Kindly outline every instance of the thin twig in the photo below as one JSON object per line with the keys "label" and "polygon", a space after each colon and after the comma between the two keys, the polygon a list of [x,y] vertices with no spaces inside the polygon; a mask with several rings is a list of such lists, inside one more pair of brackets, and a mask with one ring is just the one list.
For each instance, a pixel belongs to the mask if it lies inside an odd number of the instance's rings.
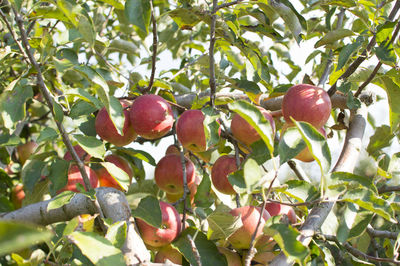
{"label": "thin twig", "polygon": [[151,89],[152,88],[155,76],[156,67],[157,53],[157,47],[158,43],[157,34],[157,29],[156,20],[154,15],[153,0],[152,0],[149,1],[151,10],[151,16],[153,35],[153,40],[152,49],[153,47],[152,56],[152,67],[151,74],[148,87],[146,88],[145,92],[149,92]]}
{"label": "thin twig", "polygon": [[107,25],[112,12],[113,12],[114,8],[114,6],[111,6],[108,14],[98,34],[100,35],[98,36],[103,36],[103,31],[106,27]]}
{"label": "thin twig", "polygon": [[328,202],[329,201],[324,201],[321,199],[314,200],[314,201],[294,203],[283,202],[274,200],[268,199],[268,202],[277,203],[282,205],[293,206],[291,207],[304,206],[311,206],[315,204],[324,202]]}
{"label": "thin twig", "polygon": [[310,182],[309,178],[306,175],[302,169],[298,167],[295,161],[291,160],[290,159],[287,163],[294,173],[295,173],[299,180]]}
{"label": "thin twig", "polygon": [[378,188],[378,193],[381,194],[389,192],[395,192],[400,191],[400,186],[385,186]]}
{"label": "thin twig", "polygon": [[369,234],[374,237],[384,238],[387,239],[391,239],[396,240],[399,234],[399,232],[393,232],[389,231],[379,230],[374,229],[371,225],[368,225],[367,230],[368,234]]}
{"label": "thin twig", "polygon": [[210,75],[209,79],[210,93],[210,99],[211,105],[214,109],[215,105],[216,82],[215,71],[215,66],[214,51],[216,38],[215,37],[215,31],[217,15],[216,16],[217,6],[218,0],[213,0],[212,15],[212,19],[210,27],[210,36],[209,57],[209,71]]}

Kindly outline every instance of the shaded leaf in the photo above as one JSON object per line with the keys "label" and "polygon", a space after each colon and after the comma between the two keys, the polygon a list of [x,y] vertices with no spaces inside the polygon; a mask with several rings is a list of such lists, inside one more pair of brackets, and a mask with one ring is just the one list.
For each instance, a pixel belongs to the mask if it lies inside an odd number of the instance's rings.
{"label": "shaded leaf", "polygon": [[132,215],[137,218],[141,219],[150,225],[155,226],[153,227],[159,228],[161,227],[162,219],[160,206],[159,202],[156,197],[151,196],[147,196],[147,197],[142,198],[137,208],[133,210],[132,211]]}
{"label": "shaded leaf", "polygon": [[60,208],[65,205],[68,204],[75,194],[75,192],[71,191],[65,191],[57,195],[51,200],[47,206],[47,211],[51,211],[49,210]]}
{"label": "shaded leaf", "polygon": [[104,143],[100,140],[95,137],[91,136],[79,135],[72,135],[75,139],[84,150],[93,157],[102,159],[103,158],[105,154],[105,150]]}
{"label": "shaded leaf", "polygon": [[370,138],[370,140],[367,147],[367,152],[372,156],[376,158],[381,154],[381,149],[385,148],[390,146],[395,135],[394,135],[389,126],[385,125],[381,125],[383,126],[376,128],[375,132],[374,133]]}
{"label": "shaded leaf", "polygon": [[240,216],[232,216],[229,212],[216,210],[207,217],[207,220],[209,224],[209,231],[211,234],[209,237],[210,240],[217,240],[221,239],[225,240],[232,234],[242,226],[242,222]]}
{"label": "shaded leaf", "polygon": [[331,44],[346,37],[353,36],[354,34],[351,30],[347,29],[337,29],[329,32],[314,45],[314,48],[317,48],[327,44]]}
{"label": "shaded leaf", "polygon": [[127,0],[125,4],[125,15],[128,21],[132,24],[138,27],[142,33],[143,37],[147,36],[148,32],[149,32],[148,28],[150,23],[150,5],[148,1],[146,0]]}

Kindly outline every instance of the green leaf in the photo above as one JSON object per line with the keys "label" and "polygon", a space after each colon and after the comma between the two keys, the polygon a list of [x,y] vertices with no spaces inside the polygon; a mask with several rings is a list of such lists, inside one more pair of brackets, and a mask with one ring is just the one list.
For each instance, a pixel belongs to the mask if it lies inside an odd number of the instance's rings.
{"label": "green leaf", "polygon": [[184,29],[188,29],[193,27],[201,21],[201,20],[193,10],[189,8],[176,8],[168,12],[168,14],[178,26],[179,28]]}
{"label": "green leaf", "polygon": [[127,191],[130,183],[130,179],[128,174],[123,170],[117,166],[113,163],[107,162],[101,162],[101,165],[106,168],[106,169],[108,172],[114,179],[124,190],[125,191]]}
{"label": "green leaf", "polygon": [[381,153],[381,150],[386,147],[389,147],[392,143],[392,141],[395,135],[394,135],[389,126],[385,125],[381,125],[383,126],[376,128],[374,135],[371,136],[370,139],[367,149],[367,152],[376,159]]}
{"label": "green leaf", "polygon": [[137,47],[133,42],[121,39],[116,39],[112,40],[108,48],[108,51],[117,51],[117,52],[129,54],[134,55],[139,53],[140,52],[140,48]]}
{"label": "green leaf", "polygon": [[149,31],[150,17],[151,17],[150,6],[149,1],[145,0],[127,0],[125,4],[125,15],[128,21],[132,24],[136,26],[141,32],[141,36],[144,37],[148,35]]}
{"label": "green leaf", "polygon": [[226,240],[232,234],[242,226],[242,221],[240,216],[232,216],[229,212],[223,211],[219,211],[217,209],[207,217],[207,219],[209,226],[209,231],[212,234],[208,236],[210,240],[221,240],[219,239]]}
{"label": "green leaf", "polygon": [[232,87],[242,91],[254,102],[256,102],[259,95],[262,94],[261,90],[257,83],[252,81],[241,79],[226,79],[231,83],[230,86]]}
{"label": "green leaf", "polygon": [[393,45],[390,43],[383,43],[377,47],[374,48],[375,53],[378,58],[380,61],[381,62],[388,65],[392,67],[395,67],[397,62],[397,58]]}
{"label": "green leaf", "polygon": [[154,158],[148,153],[144,151],[138,150],[136,150],[132,148],[118,148],[118,151],[120,151],[126,154],[141,160],[148,163],[153,166],[156,166],[156,162]]}
{"label": "green leaf", "polygon": [[302,136],[297,128],[293,127],[289,127],[284,133],[283,136],[281,136],[278,148],[279,156],[280,154],[280,163],[281,165],[285,163],[296,156],[298,154],[305,148],[306,148],[306,144],[302,138]]}
{"label": "green leaf", "polygon": [[214,146],[218,143],[220,138],[219,135],[220,124],[216,121],[219,117],[218,113],[212,108],[211,107],[207,107],[202,109],[202,111],[204,115],[204,119],[203,123],[206,140],[207,148],[213,147]]}
{"label": "green leaf", "polygon": [[351,30],[347,29],[337,29],[329,32],[314,45],[314,48],[317,48],[327,44],[331,44],[346,37],[353,36],[354,34]]}
{"label": "green leaf", "polygon": [[2,133],[0,136],[0,147],[7,146],[16,146],[20,144],[21,144],[21,140],[18,136],[14,135],[15,134],[10,135],[6,133]]}
{"label": "green leaf", "polygon": [[127,226],[126,221],[120,221],[111,225],[108,229],[105,238],[109,240],[116,248],[122,248],[125,242],[127,234]]}
{"label": "green leaf", "polygon": [[53,101],[53,108],[54,118],[56,121],[57,122],[62,123],[64,117],[64,113],[62,108],[61,105],[56,102]]}
{"label": "green leaf", "polygon": [[49,168],[49,173],[48,177],[51,182],[50,190],[51,194],[54,194],[59,190],[67,185],[68,178],[69,162],[64,160],[58,159],[53,162],[52,163]]}
{"label": "green leaf", "polygon": [[194,202],[197,207],[201,207],[206,208],[210,207],[214,202],[214,201],[210,194],[211,194],[211,181],[209,176],[207,172],[203,172],[202,179],[197,189],[197,191],[195,195]]}
{"label": "green leaf", "polygon": [[111,5],[115,8],[120,10],[124,9],[124,7],[123,3],[119,0],[98,0],[100,1]]}
{"label": "green leaf", "polygon": [[71,233],[68,237],[72,243],[74,243],[89,260],[96,265],[102,265],[106,266],[111,265],[117,266],[121,265],[121,266],[125,265],[124,257],[120,249],[114,247],[110,241],[101,236],[91,232],[80,232],[76,231],[76,232]]}
{"label": "green leaf", "polygon": [[104,143],[100,140],[95,137],[91,136],[79,135],[72,135],[79,144],[87,153],[96,158],[100,158],[100,159],[104,158],[105,152],[105,150]]}
{"label": "green leaf", "polygon": [[200,231],[198,231],[194,228],[190,227],[183,231],[177,239],[173,243],[172,241],[172,246],[178,249],[179,251],[191,265],[198,266],[195,255],[194,255],[192,246],[188,238],[188,234],[191,236],[198,251],[200,256],[201,263],[202,265],[225,266],[226,262],[225,258],[219,252],[216,246],[212,241],[208,240],[206,235]]}
{"label": "green leaf", "polygon": [[331,175],[327,185],[328,185],[329,188],[333,188],[341,186],[346,186],[349,190],[353,188],[365,188],[369,189],[375,193],[377,193],[377,189],[374,184],[372,179],[368,178],[369,177],[359,176],[351,173],[343,172],[335,172],[331,174]]}
{"label": "green leaf", "polygon": [[299,19],[297,15],[298,13],[293,12],[294,8],[292,10],[292,5],[288,6],[283,3],[276,1],[268,1],[270,5],[280,16],[284,21],[286,26],[289,28],[292,33],[292,34],[297,42],[298,44],[302,39],[301,33],[302,29],[302,24]]}
{"label": "green leaf", "polygon": [[40,242],[49,241],[52,237],[52,233],[46,229],[39,226],[34,226],[26,224],[19,223],[15,221],[0,221],[0,256],[2,256],[12,252],[16,252],[28,247],[32,246]]}
{"label": "green leaf", "polygon": [[237,193],[241,194],[247,192],[247,188],[245,180],[243,168],[238,170],[228,175],[228,180],[229,182]]}
{"label": "green leaf", "polygon": [[81,34],[84,39],[88,42],[91,47],[94,47],[95,42],[96,38],[96,32],[94,27],[93,22],[90,17],[85,14],[79,14],[79,17],[78,15],[79,22],[77,28],[78,30]]}
{"label": "green leaf", "polygon": [[69,115],[72,119],[75,119],[79,117],[84,115],[87,116],[96,111],[97,109],[93,104],[83,100],[77,100],[72,106]]}
{"label": "green leaf", "polygon": [[369,211],[364,210],[358,206],[351,203],[348,203],[345,208],[343,212],[342,217],[339,217],[338,222],[339,220],[339,227],[336,235],[339,241],[339,242],[343,243],[353,238],[358,237],[365,231],[374,214]]}
{"label": "green leaf", "polygon": [[136,209],[132,210],[132,215],[137,218],[141,219],[150,225],[156,227],[156,228],[160,228],[162,223],[162,216],[159,202],[156,197],[151,196],[147,196],[147,197],[141,199],[140,203]]}
{"label": "green leaf", "polygon": [[343,67],[351,56],[360,48],[364,41],[364,37],[363,36],[359,36],[354,43],[348,44],[344,46],[340,52],[338,62],[336,69],[336,71],[337,71],[343,68]]}
{"label": "green leaf", "polygon": [[37,143],[53,141],[54,140],[58,137],[59,134],[58,133],[55,129],[49,127],[45,127],[40,133],[39,137],[37,139]]}
{"label": "green leaf", "polygon": [[24,186],[27,191],[32,192],[36,183],[40,180],[41,176],[42,169],[45,167],[46,163],[41,160],[33,159],[32,160],[28,160],[27,163],[25,163],[21,173],[21,177],[23,181]]}
{"label": "green leaf", "polygon": [[315,186],[305,181],[299,180],[290,180],[285,183],[286,187],[282,189],[277,189],[277,191],[280,191],[284,193],[290,197],[295,199],[299,201],[300,202],[308,202],[313,200],[317,198],[320,194]]}
{"label": "green leaf", "polygon": [[250,124],[258,133],[266,144],[272,157],[273,157],[274,145],[273,139],[272,128],[269,122],[260,111],[257,107],[243,100],[239,100],[228,104],[228,108],[232,111],[236,112]]}
{"label": "green leaf", "polygon": [[125,117],[123,108],[119,100],[113,96],[110,96],[110,105],[108,114],[109,114],[111,119],[117,130],[120,135],[123,135],[123,129],[125,121]]}
{"label": "green leaf", "polygon": [[289,259],[297,262],[301,265],[303,264],[309,253],[308,247],[306,247],[299,241],[297,239],[300,234],[298,230],[289,225],[285,224],[279,223],[279,216],[275,216],[268,219],[264,227],[263,232],[268,235],[272,236],[284,253]]}
{"label": "green leaf", "polygon": [[69,203],[75,194],[75,192],[71,191],[65,191],[57,195],[51,200],[47,206],[47,211],[60,208],[65,205]]}
{"label": "green leaf", "polygon": [[65,22],[69,22],[69,20],[60,9],[54,6],[35,6],[33,12],[32,11],[29,15],[30,18],[38,18],[38,17],[42,19],[45,18],[50,19],[56,19]]}

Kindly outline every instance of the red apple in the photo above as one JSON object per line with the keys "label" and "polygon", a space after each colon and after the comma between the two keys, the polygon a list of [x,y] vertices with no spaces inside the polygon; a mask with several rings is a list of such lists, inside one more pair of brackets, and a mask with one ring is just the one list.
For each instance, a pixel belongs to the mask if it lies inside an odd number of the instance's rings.
{"label": "red apple", "polygon": [[326,123],[329,118],[331,110],[331,102],[328,93],[321,88],[312,85],[306,84],[301,84],[293,86],[289,89],[283,98],[282,105],[282,112],[285,119],[287,123],[292,123],[290,117],[297,121],[303,121],[308,122],[317,128],[321,128]]}
{"label": "red apple", "polygon": [[[250,147],[252,143],[253,143],[261,139],[261,138],[257,131],[243,118],[238,114],[234,114],[231,123],[231,130],[234,137],[241,142]],[[274,120],[272,116],[268,111],[261,107],[257,106],[257,107],[261,112],[264,116],[270,123],[274,134],[275,130],[275,124]]]}
{"label": "red apple", "polygon": [[172,127],[174,120],[172,111],[171,107],[168,102],[158,95],[148,94],[137,97],[133,103],[130,110],[130,119],[137,134],[141,136],[146,139],[156,139],[161,137],[168,133]]}
{"label": "red apple", "polygon": [[240,255],[238,253],[226,248],[222,247],[217,247],[219,252],[224,255],[227,261],[227,265],[232,266],[242,266],[242,263]]}
{"label": "red apple", "polygon": [[[63,188],[58,191],[57,190],[57,194],[67,190],[77,192],[79,192],[77,188],[76,189],[76,184],[79,183],[83,185],[85,187],[83,179],[81,174],[77,165],[71,165],[68,172],[68,178],[67,185]],[[94,170],[87,166],[84,166],[87,174],[88,175],[91,186],[94,188],[98,187],[99,184],[97,175]]]}
{"label": "red apple", "polygon": [[[197,191],[198,185],[199,185],[201,181],[199,177],[196,174],[195,178],[195,181],[192,183],[187,185],[190,191],[190,201],[192,205],[194,202],[194,198]],[[166,199],[171,203],[173,203],[179,200],[183,196],[183,192],[180,194],[174,194],[166,193]]]}
{"label": "red apple", "polygon": [[201,110],[185,110],[179,118],[176,125],[176,131],[178,139],[185,148],[193,152],[203,152],[207,149],[205,132],[203,122],[205,117]]}
{"label": "red apple", "polygon": [[[168,193],[173,194],[183,194],[183,171],[182,166],[181,159],[180,155],[174,154],[168,154],[161,159],[156,165],[154,174],[156,183],[160,189]],[[192,184],[195,180],[195,169],[194,165],[190,160],[185,157],[186,163],[186,179],[188,185]]]}
{"label": "red apple", "polygon": [[177,146],[173,144],[169,146],[168,146],[166,150],[165,155],[170,154],[178,154],[179,156],[180,152]]}
{"label": "red apple", "polygon": [[[260,208],[253,206],[242,206],[244,207],[237,208],[230,211],[233,216],[241,216],[241,220],[243,225],[228,238],[228,240],[232,245],[236,249],[249,249],[252,236],[256,230],[259,218],[260,218],[261,212]],[[263,233],[263,228],[265,224],[265,221],[269,219],[270,217],[269,213],[265,210],[264,210],[260,225],[257,230],[256,237],[256,241]]]}
{"label": "red apple", "polygon": [[[129,177],[130,183],[131,183],[133,176],[133,170],[128,161],[124,158],[118,155],[114,154],[110,154],[103,159],[107,162],[113,163],[115,165],[125,172],[126,172]],[[100,184],[101,187],[112,187],[117,189],[123,191],[123,189],[107,170],[107,169],[103,167],[96,170],[96,171]]]}
{"label": "red apple", "polygon": [[228,175],[233,172],[234,172],[238,169],[237,167],[236,160],[235,156],[231,155],[223,155],[217,159],[212,167],[211,174],[212,183],[218,191],[222,193],[231,195],[236,194],[236,192],[233,187],[230,183],[228,179]]}
{"label": "red apple", "polygon": [[[125,119],[123,129],[123,135],[120,135],[105,108],[102,108],[98,113],[96,117],[95,124],[95,128],[97,133],[102,139],[115,145],[116,146],[124,146],[134,141],[137,135],[131,122],[129,118],[129,111],[124,108],[124,115]],[[128,102],[121,102],[123,108],[128,106]]]}
{"label": "red apple", "polygon": [[[78,156],[81,160],[81,161],[85,162],[89,162],[91,157],[91,155],[86,152],[80,145],[74,145],[73,147]],[[67,151],[64,156],[63,159],[67,161],[73,161],[73,159],[71,153],[68,151]]]}
{"label": "red apple", "polygon": [[170,243],[180,234],[182,225],[181,224],[180,216],[177,210],[171,205],[167,203],[160,201],[160,207],[162,215],[162,224],[161,228],[156,228],[148,224],[144,221],[138,218],[136,219],[139,230],[143,240],[146,244],[155,247],[159,247],[167,245]]}
{"label": "red apple", "polygon": [[17,157],[18,157],[21,164],[22,165],[26,162],[29,157],[33,154],[38,146],[39,145],[35,142],[33,141],[29,141],[16,147]]}
{"label": "red apple", "polygon": [[271,216],[284,215],[286,215],[291,223],[296,223],[297,219],[296,216],[294,209],[290,206],[273,202],[268,202],[267,204],[266,202],[265,208]]}
{"label": "red apple", "polygon": [[23,185],[21,184],[19,184],[14,187],[13,188],[11,192],[11,201],[14,205],[15,209],[17,209],[21,208],[23,199],[25,198],[25,194]]}
{"label": "red apple", "polygon": [[163,247],[156,253],[154,260],[155,263],[165,263],[167,259],[168,260],[175,264],[182,265],[182,255],[178,250],[174,248],[170,245],[168,245]]}

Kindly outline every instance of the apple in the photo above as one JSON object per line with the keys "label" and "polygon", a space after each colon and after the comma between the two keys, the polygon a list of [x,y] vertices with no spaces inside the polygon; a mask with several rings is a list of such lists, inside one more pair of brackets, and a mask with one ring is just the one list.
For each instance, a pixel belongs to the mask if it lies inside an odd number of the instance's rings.
{"label": "apple", "polygon": [[[308,148],[309,147],[305,147],[303,150],[294,157],[296,159],[305,162],[311,162],[315,160]],[[293,126],[287,123],[285,123],[282,128],[281,135],[282,136],[284,135],[287,129]],[[317,130],[326,138],[327,137],[325,129],[322,127]]]}
{"label": "apple", "polygon": [[203,122],[205,118],[204,113],[200,110],[185,110],[179,118],[176,125],[176,131],[177,137],[180,142],[183,146],[185,148],[193,152],[203,152],[207,149],[205,132]]}
{"label": "apple", "polygon": [[[168,154],[161,159],[157,164],[155,168],[154,178],[156,183],[160,189],[170,194],[183,194],[183,171],[182,166],[181,159],[180,155],[174,154]],[[192,184],[195,180],[195,169],[194,165],[190,160],[185,157],[186,165],[186,179],[188,185]]]}
{"label": "apple", "polygon": [[33,141],[29,141],[16,147],[17,156],[22,166],[26,162],[30,156],[34,153],[38,146],[39,145],[35,142]]}
{"label": "apple", "polygon": [[163,247],[156,253],[154,260],[155,263],[165,263],[167,259],[168,260],[175,264],[182,265],[182,255],[178,250],[174,248],[170,245],[168,245]]}
{"label": "apple", "polygon": [[267,235],[263,234],[256,242],[254,247],[257,249],[257,253],[270,252],[274,251],[276,243],[272,237]]}
{"label": "apple", "polygon": [[162,223],[161,228],[157,228],[152,226],[148,224],[144,221],[138,218],[136,219],[137,225],[143,240],[147,245],[155,247],[159,247],[164,246],[169,244],[180,234],[182,225],[181,224],[180,216],[177,210],[171,205],[165,202],[160,201],[160,206],[162,217]]}
{"label": "apple", "polygon": [[180,152],[177,146],[173,144],[169,146],[168,146],[165,152],[165,155],[170,154],[178,154],[179,156]]}
{"label": "apple", "polygon": [[[253,143],[261,139],[261,138],[257,131],[243,118],[238,114],[234,113],[231,123],[231,130],[234,137],[241,142],[250,147],[252,143]],[[273,118],[270,112],[259,106],[257,106],[257,107],[268,121],[269,121],[272,128],[273,133],[274,135],[275,129],[275,123]]]}
{"label": "apple", "polygon": [[265,208],[271,216],[284,215],[286,215],[288,218],[290,223],[296,223],[297,220],[296,215],[294,209],[290,206],[278,203],[272,202],[268,202],[267,204],[266,202]]}
{"label": "apple", "polygon": [[129,111],[125,109],[128,105],[128,102],[121,101],[122,106],[124,109],[124,115],[125,119],[123,129],[123,135],[119,134],[107,111],[105,107],[101,109],[98,113],[96,117],[95,123],[95,127],[96,131],[100,138],[117,146],[124,146],[130,143],[136,139],[137,135],[131,122],[129,118]]}
{"label": "apple", "polygon": [[[134,174],[133,170],[128,161],[124,158],[118,155],[114,154],[110,154],[103,159],[107,162],[113,163],[115,165],[125,172],[126,172],[129,177],[130,182],[131,184],[132,180]],[[101,187],[112,187],[117,189],[123,191],[123,189],[112,176],[107,170],[106,168],[102,167],[96,170],[96,171],[100,184]]]}
{"label": "apple", "polygon": [[282,105],[282,111],[285,121],[290,124],[292,123],[290,117],[297,121],[303,121],[308,122],[317,128],[321,128],[326,123],[330,116],[331,110],[331,101],[329,96],[327,92],[321,88],[312,85],[306,84],[300,84],[292,87],[286,93],[283,98]]}
{"label": "apple", "polygon": [[225,256],[225,257],[227,261],[227,265],[232,266],[242,266],[242,263],[240,255],[238,253],[231,250],[227,248],[221,247],[217,247],[218,251]]}
{"label": "apple", "polygon": [[[190,193],[190,201],[192,205],[194,202],[194,198],[197,191],[198,185],[199,185],[201,181],[199,177],[196,174],[195,179],[194,183],[188,184],[188,186]],[[171,203],[173,203],[177,201],[181,198],[183,197],[183,192],[180,194],[174,194],[166,193],[166,199]]]}
{"label": "apple", "polygon": [[23,199],[25,198],[25,194],[23,185],[22,184],[18,184],[12,189],[11,194],[11,201],[14,205],[15,209],[17,209],[21,208]]}
{"label": "apple", "polygon": [[[81,160],[81,161],[85,162],[89,162],[91,157],[91,155],[86,152],[80,145],[74,145],[73,147],[78,156]],[[67,151],[64,156],[63,159],[67,161],[73,161],[73,158],[70,152],[68,151]]]}
{"label": "apple", "polygon": [[[85,187],[84,183],[83,178],[77,165],[71,165],[68,171],[68,178],[67,185],[63,188],[57,191],[57,194],[61,193],[61,192],[69,190],[70,191],[79,192],[77,188],[76,189],[76,184],[79,183],[83,185]],[[84,166],[87,174],[88,175],[91,186],[94,188],[98,187],[99,184],[97,175],[94,170],[87,166]]]}
{"label": "apple", "polygon": [[136,98],[131,107],[130,112],[130,119],[134,129],[138,135],[146,139],[156,139],[161,137],[165,135],[169,132],[173,125],[174,120],[172,111],[171,107],[168,102],[158,95],[148,94],[147,95],[143,95]]}
{"label": "apple", "polygon": [[238,169],[237,167],[236,160],[235,156],[231,155],[223,155],[217,159],[212,167],[211,172],[211,176],[212,182],[214,186],[219,192],[230,195],[237,194],[233,187],[230,183],[228,179],[228,175],[233,172],[234,172]]}
{"label": "apple", "polygon": [[[260,208],[253,206],[242,206],[244,207],[235,208],[229,212],[234,216],[241,216],[241,220],[243,225],[231,235],[229,236],[228,240],[232,245],[236,249],[249,249],[252,236],[256,230],[257,226],[261,213]],[[263,228],[266,222],[270,217],[269,213],[264,209],[260,225],[257,230],[255,241],[263,234]]]}

